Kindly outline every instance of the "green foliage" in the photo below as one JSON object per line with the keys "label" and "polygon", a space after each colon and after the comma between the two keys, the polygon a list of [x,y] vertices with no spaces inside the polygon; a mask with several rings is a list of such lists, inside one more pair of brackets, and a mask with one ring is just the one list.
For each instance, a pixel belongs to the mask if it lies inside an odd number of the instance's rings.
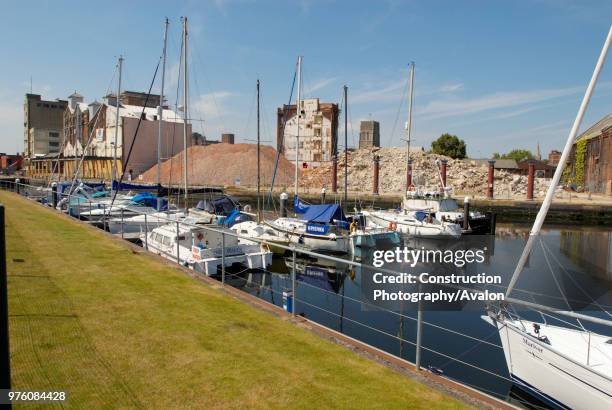
{"label": "green foliage", "polygon": [[524,149],[514,149],[505,154],[493,153],[493,159],[510,159],[514,160],[518,162],[530,159],[534,159],[534,155],[528,150]]}
{"label": "green foliage", "polygon": [[578,186],[584,186],[584,174],[586,153],[587,141],[586,139],[581,139],[576,144],[575,171],[575,181]]}
{"label": "green foliage", "polygon": [[466,157],[466,145],[464,141],[460,139],[455,135],[444,133],[436,140],[432,142],[431,146],[432,152],[439,155],[443,155],[448,156],[454,159],[462,159]]}

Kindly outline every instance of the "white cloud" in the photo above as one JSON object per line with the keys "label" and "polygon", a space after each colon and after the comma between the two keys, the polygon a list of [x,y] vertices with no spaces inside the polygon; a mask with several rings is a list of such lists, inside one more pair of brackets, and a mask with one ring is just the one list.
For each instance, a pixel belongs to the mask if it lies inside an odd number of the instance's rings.
{"label": "white cloud", "polygon": [[190,115],[191,119],[208,121],[222,117],[225,117],[228,110],[227,105],[225,102],[227,99],[236,95],[229,91],[221,90],[201,95],[193,100],[190,110]]}
{"label": "white cloud", "polygon": [[329,77],[331,78],[326,78],[319,80],[316,81],[312,84],[311,85],[307,91],[312,94],[313,93],[320,90],[325,88],[330,85],[336,82],[337,78],[335,77]]}
{"label": "white cloud", "polygon": [[406,86],[407,82],[406,79],[374,89],[368,91],[358,92],[351,98],[351,103],[364,103],[383,102],[396,101],[402,97],[402,91]]}
{"label": "white cloud", "polygon": [[454,84],[450,84],[444,85],[440,87],[439,91],[443,93],[451,93],[459,91],[461,91],[465,88],[463,83],[456,83]]}
{"label": "white cloud", "polygon": [[529,91],[511,92],[499,92],[474,98],[435,100],[429,103],[423,108],[419,110],[419,114],[424,116],[424,119],[435,119],[439,118],[473,114],[485,111],[538,103],[557,98],[564,97],[576,94],[584,90],[584,86],[553,89],[545,89]]}

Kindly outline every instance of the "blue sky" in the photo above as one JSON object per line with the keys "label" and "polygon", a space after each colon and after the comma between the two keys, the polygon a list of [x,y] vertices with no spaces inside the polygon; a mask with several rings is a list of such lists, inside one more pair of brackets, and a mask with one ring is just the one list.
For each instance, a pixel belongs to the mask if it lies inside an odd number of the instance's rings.
{"label": "blue sky", "polygon": [[[414,132],[415,145],[430,146],[431,141],[444,132],[454,133],[467,142],[469,156],[481,157],[515,148],[535,149],[539,141],[543,155],[553,148],[562,148],[612,19],[612,1],[603,0],[447,1],[334,1],[329,0],[261,1],[255,0],[82,2],[9,0],[2,3],[0,86],[0,151],[22,151],[24,93],[29,92],[31,76],[33,91],[49,99],[64,98],[77,89],[89,102],[106,94],[119,53],[125,56],[124,89],[146,91],[161,52],[164,17],[171,19],[167,91],[171,105],[176,103],[180,16],[188,16],[190,28],[190,91],[191,117],[202,119],[193,128],[216,140],[221,132],[235,132],[238,141],[252,140],[255,135],[254,91],[257,77],[262,81],[263,138],[271,143],[275,138],[275,108],[287,102],[297,54],[304,55],[304,96],[340,103],[344,83],[349,87],[349,146],[357,145],[359,120],[371,118],[380,121],[383,146],[402,145],[403,125],[406,120],[406,87],[409,61],[416,61]],[[585,120],[586,126],[612,111],[612,63],[607,63]]]}

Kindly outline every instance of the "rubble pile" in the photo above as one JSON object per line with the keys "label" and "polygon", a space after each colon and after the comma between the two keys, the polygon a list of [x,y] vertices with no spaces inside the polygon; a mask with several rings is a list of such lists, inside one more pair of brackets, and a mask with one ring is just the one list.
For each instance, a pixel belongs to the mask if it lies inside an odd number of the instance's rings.
{"label": "rubble pile", "polygon": [[[236,186],[255,187],[257,183],[257,144],[234,144],[220,143],[206,146],[199,145],[188,147],[188,184],[194,186]],[[168,184],[175,185],[181,183],[183,176],[183,153],[181,152],[162,163],[161,172],[161,180],[163,185]],[[268,187],[272,178],[276,161],[276,150],[270,146],[261,146],[260,150],[261,182],[262,187]],[[293,183],[294,167],[290,161],[281,156],[276,178],[277,186],[289,186]],[[153,166],[142,175],[142,180],[146,182],[155,183],[157,176],[157,166]]]}
{"label": "rubble pile", "polygon": [[[447,160],[447,186],[451,186],[455,194],[466,194],[476,196],[485,196],[487,187],[488,167],[471,160],[455,160],[444,156],[418,151],[411,151],[410,157],[413,162],[413,183],[428,190],[438,190],[440,185],[439,169],[436,160]],[[375,150],[363,149],[349,152],[348,167],[348,191],[371,193],[373,185],[373,155],[379,155],[379,193],[402,193],[405,185],[407,156],[405,148],[389,147]],[[494,194],[496,198],[525,198],[527,189],[527,177],[495,169]],[[300,185],[305,188],[331,190],[332,163],[327,163],[314,169],[301,170]],[[551,179],[535,178],[534,196],[544,196]],[[338,161],[338,190],[342,190],[344,179],[344,158],[342,154]]]}

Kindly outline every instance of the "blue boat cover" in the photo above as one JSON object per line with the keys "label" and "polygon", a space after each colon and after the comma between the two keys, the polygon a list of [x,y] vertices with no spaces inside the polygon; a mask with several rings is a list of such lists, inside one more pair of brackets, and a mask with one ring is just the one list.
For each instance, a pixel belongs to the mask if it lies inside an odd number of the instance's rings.
{"label": "blue boat cover", "polygon": [[415,218],[420,222],[421,222],[425,219],[427,215],[426,212],[420,210],[415,212]]}
{"label": "blue boat cover", "polygon": [[167,210],[168,203],[167,199],[155,196],[148,192],[147,192],[136,195],[131,200],[132,203],[134,203],[158,209],[157,208],[157,203],[159,198],[160,204],[160,211]]}
{"label": "blue boat cover", "polygon": [[302,215],[301,219],[308,222],[314,222],[327,224],[328,223],[333,223],[335,219],[335,221],[339,221],[346,222],[346,218],[341,207],[337,204],[325,204],[321,205],[308,205],[306,212]]}
{"label": "blue boat cover", "polygon": [[156,185],[148,185],[134,184],[123,182],[119,183],[119,181],[113,180],[112,185],[112,189],[116,191],[123,190],[156,190],[160,188],[160,186]]}
{"label": "blue boat cover", "polygon": [[309,207],[309,206],[302,203],[299,199],[298,195],[294,195],[294,212],[297,214],[302,214],[306,213]]}

